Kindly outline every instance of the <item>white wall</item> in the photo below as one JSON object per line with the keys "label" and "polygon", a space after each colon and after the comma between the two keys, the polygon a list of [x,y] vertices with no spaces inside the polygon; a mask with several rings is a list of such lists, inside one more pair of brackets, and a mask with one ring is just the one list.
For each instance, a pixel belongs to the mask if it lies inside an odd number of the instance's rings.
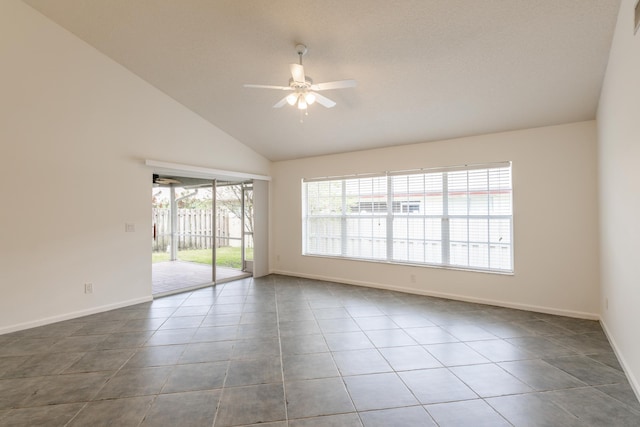
{"label": "white wall", "polygon": [[[145,158],[234,171],[269,175],[270,162],[146,83],[18,0],[2,0],[0,7],[0,333],[147,299],[151,295],[150,226],[151,171],[142,164]],[[83,293],[84,282],[93,282],[94,293],[88,296]],[[135,223],[136,233],[125,233],[125,223]]]}
{"label": "white wall", "polygon": [[[427,294],[455,296],[462,299],[491,302],[504,305],[575,316],[597,318],[599,311],[597,204],[596,141],[596,125],[594,121],[459,139],[274,163],[272,169],[273,180],[271,265],[274,272],[327,279]],[[513,276],[312,257],[301,257],[301,179],[315,177],[502,161],[513,160],[515,265],[515,272]],[[409,279],[412,273],[416,278],[416,284]]]}
{"label": "white wall", "polygon": [[633,35],[633,9],[638,0],[622,0],[598,112],[600,208],[601,224],[601,277],[603,322],[610,339],[623,363],[636,391],[640,395],[640,342],[638,330],[640,323],[640,84],[640,33]]}

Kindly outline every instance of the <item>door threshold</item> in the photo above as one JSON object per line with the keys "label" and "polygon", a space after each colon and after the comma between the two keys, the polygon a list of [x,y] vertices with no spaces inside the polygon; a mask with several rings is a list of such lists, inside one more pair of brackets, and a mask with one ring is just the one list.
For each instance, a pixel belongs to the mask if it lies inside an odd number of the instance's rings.
{"label": "door threshold", "polygon": [[216,283],[212,282],[207,283],[203,283],[203,284],[186,287],[158,293],[151,295],[153,299],[164,297],[181,293],[186,292],[192,291],[208,287],[215,286]]}
{"label": "door threshold", "polygon": [[226,283],[234,281],[253,277],[253,273],[244,273],[231,277],[217,280],[215,283],[218,284]]}

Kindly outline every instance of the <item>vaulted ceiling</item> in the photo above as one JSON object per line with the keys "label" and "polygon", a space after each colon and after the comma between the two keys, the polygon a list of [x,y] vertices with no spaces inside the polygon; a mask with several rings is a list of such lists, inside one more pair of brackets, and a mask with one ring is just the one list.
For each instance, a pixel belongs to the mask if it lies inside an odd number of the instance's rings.
{"label": "vaulted ceiling", "polygon": [[[557,124],[594,119],[620,0],[291,0],[23,0],[37,10],[202,117],[273,161]],[[288,85],[290,63],[298,62],[295,45],[301,42],[309,47],[304,59],[305,73],[316,82],[357,79],[358,87],[322,92],[338,103],[332,109],[313,104],[305,117],[295,107],[271,108],[285,92],[244,88],[243,83]]]}

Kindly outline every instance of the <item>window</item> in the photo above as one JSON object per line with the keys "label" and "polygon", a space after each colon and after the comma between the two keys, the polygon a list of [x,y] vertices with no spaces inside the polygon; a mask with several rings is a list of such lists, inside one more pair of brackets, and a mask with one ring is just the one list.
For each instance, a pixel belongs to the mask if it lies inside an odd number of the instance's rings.
{"label": "window", "polygon": [[303,180],[303,254],[361,259],[395,263],[445,266],[458,268],[502,272],[513,272],[511,163],[496,164],[403,172],[391,172],[381,175],[324,179]]}

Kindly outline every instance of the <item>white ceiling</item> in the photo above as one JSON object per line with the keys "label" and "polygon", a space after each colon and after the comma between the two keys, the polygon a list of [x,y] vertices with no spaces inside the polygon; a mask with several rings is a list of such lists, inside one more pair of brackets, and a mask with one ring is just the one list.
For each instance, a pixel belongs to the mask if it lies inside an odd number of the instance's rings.
{"label": "white ceiling", "polygon": [[[196,113],[271,160],[281,160],[580,121],[594,119],[620,0],[179,0],[23,0],[36,9]],[[299,111],[291,106],[273,110],[272,105],[284,96],[284,92],[244,88],[243,83],[287,85],[290,76],[288,64],[298,61],[294,46],[301,41],[310,49],[304,60],[306,74],[316,82],[356,78],[357,88],[322,92],[338,103],[332,110],[314,104],[301,124]]]}

